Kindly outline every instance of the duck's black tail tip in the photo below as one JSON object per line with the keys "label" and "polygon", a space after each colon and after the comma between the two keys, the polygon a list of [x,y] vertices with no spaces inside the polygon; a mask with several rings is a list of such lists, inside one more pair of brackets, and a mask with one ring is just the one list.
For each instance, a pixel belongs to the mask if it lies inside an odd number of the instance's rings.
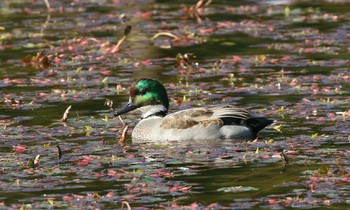
{"label": "duck's black tail tip", "polygon": [[271,120],[264,117],[254,117],[247,120],[247,126],[249,126],[256,134],[267,126],[275,122],[274,120]]}

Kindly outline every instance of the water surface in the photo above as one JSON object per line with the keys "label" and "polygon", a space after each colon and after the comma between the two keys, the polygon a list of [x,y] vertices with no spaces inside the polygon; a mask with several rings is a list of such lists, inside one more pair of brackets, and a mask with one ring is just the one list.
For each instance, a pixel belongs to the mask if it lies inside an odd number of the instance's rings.
{"label": "water surface", "polygon": [[[204,7],[194,8],[196,2],[188,0],[176,1],[50,1],[52,8],[50,14],[43,1],[16,0],[0,2],[0,127],[0,207],[36,209],[45,208],[119,208],[125,200],[134,208],[242,208],[345,208],[349,200],[349,143],[350,127],[349,120],[350,84],[349,61],[350,49],[349,4],[345,1],[215,1]],[[128,101],[128,86],[139,77],[155,78],[166,84],[170,98],[172,111],[209,104],[231,103],[276,120],[275,124],[262,131],[257,141],[233,141],[189,143],[174,143],[167,145],[133,144],[129,134],[125,145],[118,145],[123,126],[119,119],[113,118],[110,108],[104,105],[107,99],[112,100],[116,109]],[[176,55],[188,53],[196,55],[184,66],[177,66]],[[112,52],[128,24],[133,29],[117,52]],[[133,112],[122,118],[133,127],[139,118],[139,113]],[[67,122],[60,121],[64,112],[72,104]],[[57,145],[63,151],[60,159]],[[153,36],[166,31],[166,36]],[[32,163],[38,154],[40,160]]]}

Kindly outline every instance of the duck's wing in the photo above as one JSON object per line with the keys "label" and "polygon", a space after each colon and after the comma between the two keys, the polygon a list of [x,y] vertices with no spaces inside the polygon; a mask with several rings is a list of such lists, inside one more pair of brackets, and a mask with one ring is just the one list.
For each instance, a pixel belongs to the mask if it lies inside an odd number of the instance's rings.
{"label": "duck's wing", "polygon": [[220,119],[223,123],[225,125],[240,125],[249,127],[253,132],[255,136],[260,130],[273,123],[274,121],[266,118],[253,115],[252,113],[245,109],[234,107],[236,106],[230,105],[225,105],[223,106],[215,106],[210,108],[213,112],[213,116],[212,114],[211,118],[216,118]]}
{"label": "duck's wing", "polygon": [[221,126],[224,125],[233,125],[235,124],[240,125],[244,125],[245,123],[251,116],[250,112],[244,109],[235,107],[231,105],[225,105],[221,106],[215,106],[195,108],[184,110],[168,115],[164,117],[162,122],[161,127],[165,129],[185,129],[190,128],[197,125],[207,125],[216,124]]}

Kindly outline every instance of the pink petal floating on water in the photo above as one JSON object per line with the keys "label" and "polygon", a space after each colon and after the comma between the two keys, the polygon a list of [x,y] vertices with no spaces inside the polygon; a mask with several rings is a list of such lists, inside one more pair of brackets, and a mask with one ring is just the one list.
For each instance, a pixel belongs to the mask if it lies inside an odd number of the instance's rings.
{"label": "pink petal floating on water", "polygon": [[116,176],[114,175],[118,174],[115,170],[111,169],[108,170],[108,175],[111,176]]}
{"label": "pink petal floating on water", "polygon": [[85,196],[77,194],[73,194],[73,197],[76,198],[80,199],[85,198]]}
{"label": "pink petal floating on water", "polygon": [[108,192],[105,196],[105,197],[110,198],[114,196],[114,192]]}
{"label": "pink petal floating on water", "polygon": [[58,57],[55,57],[54,60],[54,62],[56,65],[60,65],[62,63],[62,59]]}
{"label": "pink petal floating on water", "polygon": [[16,145],[18,146],[14,146],[15,152],[19,154],[23,153],[26,149],[26,147],[22,145]]}
{"label": "pink petal floating on water", "polygon": [[261,158],[265,159],[269,159],[271,157],[269,155],[265,155]]}
{"label": "pink petal floating on water", "polygon": [[350,178],[348,177],[344,177],[340,179],[345,182],[349,182]]}
{"label": "pink petal floating on water", "polygon": [[198,203],[195,202],[191,204],[191,208],[195,208],[195,209],[199,207]]}
{"label": "pink petal floating on water", "polygon": [[324,117],[321,117],[317,118],[317,121],[322,121],[320,122],[326,121],[326,118]]}
{"label": "pink petal floating on water", "polygon": [[65,195],[64,197],[63,195],[63,200],[68,201],[72,200],[73,198],[73,196]]}
{"label": "pink petal floating on water", "polygon": [[12,79],[11,82],[17,84],[24,84],[25,83],[25,79]]}
{"label": "pink petal floating on water", "polygon": [[308,103],[312,101],[306,98],[303,98],[302,101]]}
{"label": "pink petal floating on water", "polygon": [[22,171],[29,175],[31,175],[35,173],[33,171],[29,169],[26,169]]}
{"label": "pink petal floating on water", "polygon": [[171,193],[179,191],[182,192],[186,192],[190,190],[191,188],[191,187],[176,185],[175,185],[169,189],[170,194]]}
{"label": "pink petal floating on water", "polygon": [[201,68],[203,67],[199,68],[198,72],[200,73],[204,73],[208,70],[205,68]]}
{"label": "pink petal floating on water", "polygon": [[215,30],[214,28],[200,28],[196,31],[198,31],[198,34],[203,35],[208,35],[212,34]]}
{"label": "pink petal floating on water", "polygon": [[173,187],[169,189],[169,193],[173,193],[177,191],[178,191],[178,190],[177,186],[173,186]]}
{"label": "pink petal floating on water", "polygon": [[213,203],[209,205],[205,208],[208,209],[214,208],[218,206],[218,203]]}
{"label": "pink petal floating on water", "polygon": [[290,60],[291,56],[290,56],[286,55],[288,56],[283,56],[282,59],[283,61],[287,61]]}
{"label": "pink petal floating on water", "polygon": [[320,181],[320,178],[315,176],[311,176],[310,179],[311,181],[318,182]]}
{"label": "pink petal floating on water", "polygon": [[133,154],[129,154],[131,155],[127,155],[126,158],[131,159],[135,158],[135,155]]}
{"label": "pink petal floating on water", "polygon": [[89,162],[85,160],[78,162],[78,165],[81,166],[85,166],[89,164]]}
{"label": "pink petal floating on water", "polygon": [[83,160],[79,161],[78,164],[80,166],[85,166],[89,164],[93,159],[92,157],[88,156],[83,156]]}
{"label": "pink petal floating on water", "polygon": [[101,71],[101,74],[105,76],[107,76],[111,75],[111,70],[110,70],[105,69]]}
{"label": "pink petal floating on water", "polygon": [[174,203],[170,206],[173,208],[179,208],[180,206],[178,204]]}
{"label": "pink petal floating on water", "polygon": [[274,27],[271,25],[270,24],[267,28],[269,32],[270,30],[270,32],[274,31]]}
{"label": "pink petal floating on water", "polygon": [[276,204],[280,203],[280,200],[279,199],[269,198],[267,201],[268,203],[274,205],[272,204]]}
{"label": "pink petal floating on water", "polygon": [[9,78],[4,78],[3,81],[4,84],[10,84],[11,83],[11,79]]}
{"label": "pink petal floating on water", "polygon": [[152,61],[149,59],[145,60],[142,62],[145,66],[148,66],[152,64]]}
{"label": "pink petal floating on water", "polygon": [[101,55],[102,56],[96,57],[97,62],[98,61],[101,61],[105,59],[105,56]]}
{"label": "pink petal floating on water", "polygon": [[133,188],[128,191],[128,193],[133,194],[135,194],[141,192],[141,188],[139,187],[135,187],[137,188]]}
{"label": "pink petal floating on water", "polygon": [[103,174],[95,172],[94,175],[96,178],[100,178],[104,176]]}

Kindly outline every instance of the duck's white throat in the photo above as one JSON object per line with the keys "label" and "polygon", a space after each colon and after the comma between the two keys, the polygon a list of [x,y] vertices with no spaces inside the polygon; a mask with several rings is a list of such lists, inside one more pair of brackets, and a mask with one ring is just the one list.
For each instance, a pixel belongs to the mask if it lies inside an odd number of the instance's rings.
{"label": "duck's white throat", "polygon": [[142,119],[149,118],[147,117],[158,115],[165,115],[167,112],[168,111],[167,108],[162,105],[146,105],[148,106],[143,106],[137,109],[140,110],[142,112],[142,116],[141,114]]}

